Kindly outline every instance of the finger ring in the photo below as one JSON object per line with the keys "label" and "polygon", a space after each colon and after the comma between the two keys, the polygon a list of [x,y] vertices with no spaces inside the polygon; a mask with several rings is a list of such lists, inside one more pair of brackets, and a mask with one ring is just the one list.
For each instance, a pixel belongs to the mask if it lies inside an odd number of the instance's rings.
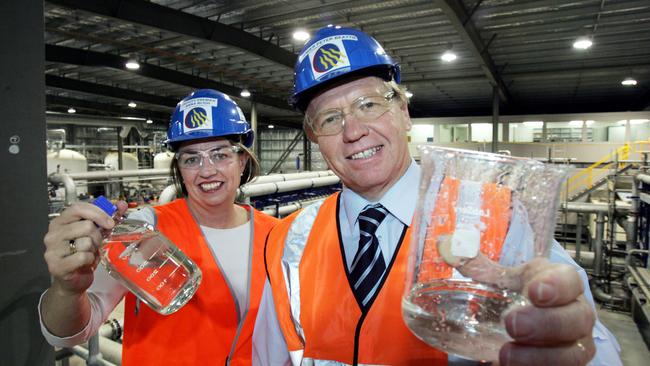
{"label": "finger ring", "polygon": [[69,240],[69,254],[67,255],[74,255],[77,251],[75,240]]}

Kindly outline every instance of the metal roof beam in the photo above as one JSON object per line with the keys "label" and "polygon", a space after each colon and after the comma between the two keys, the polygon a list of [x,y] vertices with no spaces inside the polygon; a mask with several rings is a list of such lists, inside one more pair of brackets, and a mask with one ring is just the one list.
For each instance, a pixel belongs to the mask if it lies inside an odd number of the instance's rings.
{"label": "metal roof beam", "polygon": [[68,78],[47,74],[46,77],[46,86],[51,87],[77,91],[85,93],[98,95],[127,100],[134,101],[174,108],[179,100],[172,98],[144,93],[122,88],[114,87],[102,84]]}
{"label": "metal roof beam", "polygon": [[[176,71],[145,63],[141,63],[140,69],[136,71],[126,70],[123,65],[128,60],[124,57],[92,51],[53,45],[46,45],[46,61],[94,67],[107,67],[117,69],[137,75],[165,81],[174,84],[187,86],[193,88],[208,88],[215,89],[232,96],[239,96],[242,89],[208,79]],[[287,101],[261,95],[255,95],[252,99],[259,103],[278,108],[288,110],[292,110]]]}
{"label": "metal roof beam", "polygon": [[47,0],[49,3],[80,10],[120,20],[139,24],[195,38],[221,43],[247,51],[288,67],[293,68],[297,56],[293,53],[264,40],[243,30],[204,18],[146,1],[138,0],[109,0],[97,1],[75,0]]}
{"label": "metal roof beam", "polygon": [[110,104],[97,102],[75,98],[65,97],[47,94],[46,97],[47,106],[56,105],[67,107],[72,107],[98,111],[120,116],[127,116],[143,118],[151,118],[161,121],[165,121],[169,120],[170,114],[156,111],[118,107]]}
{"label": "metal roof beam", "polygon": [[451,0],[436,0],[435,3],[447,16],[453,26],[459,34],[465,45],[471,52],[476,60],[478,61],[481,68],[488,79],[491,85],[496,86],[499,92],[502,102],[507,103],[511,98],[506,85],[498,74],[494,63],[484,44],[478,31],[469,17],[461,1]]}

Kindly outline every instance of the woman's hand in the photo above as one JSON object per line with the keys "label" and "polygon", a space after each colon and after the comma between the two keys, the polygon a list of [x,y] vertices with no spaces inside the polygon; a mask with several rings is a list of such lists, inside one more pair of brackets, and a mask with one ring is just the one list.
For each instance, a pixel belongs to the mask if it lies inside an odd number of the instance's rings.
{"label": "woman's hand", "polygon": [[[99,250],[102,243],[101,229],[112,229],[115,224],[112,218],[95,205],[88,203],[78,202],[63,211],[60,216],[51,221],[44,242],[46,249],[44,256],[50,273],[53,277],[52,290],[59,292],[59,295],[77,295],[84,292],[92,284],[94,271],[100,259]],[[118,201],[117,206],[121,215],[126,211],[126,203]]]}

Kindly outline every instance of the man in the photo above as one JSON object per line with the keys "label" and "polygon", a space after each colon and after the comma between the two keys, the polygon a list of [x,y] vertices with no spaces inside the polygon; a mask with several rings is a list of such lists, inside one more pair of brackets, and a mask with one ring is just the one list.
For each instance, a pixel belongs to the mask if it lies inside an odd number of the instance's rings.
{"label": "man", "polygon": [[[475,364],[427,346],[410,332],[402,320],[401,308],[410,238],[410,225],[416,204],[420,170],[409,154],[406,135],[411,126],[406,99],[399,85],[399,68],[372,37],[353,29],[327,27],[317,32],[300,53],[296,66],[296,81],[292,104],[305,113],[304,128],[310,140],[317,144],[328,165],[342,180],[344,187],[341,192],[288,217],[272,231],[267,240],[266,255],[268,279],[254,333],[254,363],[266,365],[288,364],[328,364],[440,365]],[[600,323],[596,323],[591,296],[575,267],[537,259],[521,269],[523,291],[534,305],[511,312],[505,318],[506,329],[515,342],[505,344],[500,353],[500,363],[510,365],[585,365],[598,352],[593,364],[619,365],[616,340]],[[550,257],[556,262],[572,262],[557,246]]]}

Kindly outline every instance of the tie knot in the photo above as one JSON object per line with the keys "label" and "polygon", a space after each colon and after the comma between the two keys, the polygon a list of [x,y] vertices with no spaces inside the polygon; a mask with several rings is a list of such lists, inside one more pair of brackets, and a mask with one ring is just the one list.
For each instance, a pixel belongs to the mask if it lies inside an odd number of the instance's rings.
{"label": "tie knot", "polygon": [[386,216],[388,212],[380,203],[375,205],[368,206],[358,215],[360,232],[364,232],[373,236],[378,227]]}

